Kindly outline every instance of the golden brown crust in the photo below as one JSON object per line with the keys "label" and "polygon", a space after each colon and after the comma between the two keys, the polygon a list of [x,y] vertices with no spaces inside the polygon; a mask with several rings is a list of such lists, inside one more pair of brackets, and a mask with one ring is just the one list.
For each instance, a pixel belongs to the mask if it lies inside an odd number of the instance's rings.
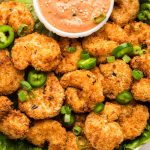
{"label": "golden brown crust", "polygon": [[[78,69],[77,63],[80,59],[80,56],[82,49],[80,42],[79,42],[75,39],[62,38],[59,42],[61,51],[62,53],[62,59],[59,64],[55,71],[58,73],[62,73],[61,74],[76,70]],[[72,53],[67,51],[67,50],[69,47],[73,47],[76,48],[76,51]]]}
{"label": "golden brown crust", "polygon": [[61,107],[63,103],[64,97],[64,90],[61,86],[57,78],[53,73],[49,73],[47,79],[47,81],[45,87],[35,89],[31,92],[36,96],[31,99],[27,100],[29,101],[23,102],[23,103],[19,101],[19,109],[24,112],[30,117],[36,119],[43,119],[56,116],[59,114]]}
{"label": "golden brown crust", "polygon": [[144,72],[145,75],[149,78],[150,78],[150,54],[145,54],[141,56],[137,56],[132,59],[131,63],[131,67],[134,69],[138,69]]}
{"label": "golden brown crust", "polygon": [[0,96],[0,120],[4,118],[12,109],[11,107],[12,103],[8,98],[4,96]]}
{"label": "golden brown crust", "polygon": [[[79,150],[84,149],[91,150],[95,150],[87,140],[85,136],[85,135],[80,136],[82,140],[82,141],[79,140],[80,138],[76,136],[71,132],[69,132],[71,131],[67,132],[67,139],[66,146],[65,150]],[[81,141],[82,143],[84,139],[84,141],[85,147],[83,148],[81,148],[80,143]]]}
{"label": "golden brown crust", "polygon": [[66,146],[66,150],[79,150],[77,143],[77,137],[71,132],[67,132],[67,139]]}
{"label": "golden brown crust", "polygon": [[132,105],[122,106],[122,112],[119,118],[119,123],[124,134],[124,138],[125,140],[129,139],[131,140],[139,136],[143,132],[146,127],[147,123],[147,121],[149,118],[149,114],[148,110],[146,106],[142,105],[134,104],[136,105]]}
{"label": "golden brown crust", "polygon": [[121,25],[122,26],[126,24],[130,21],[135,19],[139,10],[139,1],[137,0],[117,0],[116,3],[118,5],[114,6],[114,7],[113,11],[111,15],[111,19],[117,24]]}
{"label": "golden brown crust", "polygon": [[35,145],[39,146],[43,146],[46,142],[50,145],[49,146],[48,150],[64,150],[67,138],[67,134],[65,128],[63,128],[59,122],[52,120],[43,120],[35,122],[35,123],[30,129],[27,135],[27,140],[28,140]]}
{"label": "golden brown crust", "polygon": [[124,27],[125,32],[128,34],[129,38],[128,37],[128,42],[132,43],[134,45],[146,44],[150,39],[150,26],[148,24],[141,22],[134,22],[136,21],[132,22],[128,24]]}
{"label": "golden brown crust", "polygon": [[53,38],[45,36],[46,35],[41,35],[37,33],[32,33],[34,34],[30,34],[24,37],[18,38],[20,39],[15,40],[15,43],[12,49],[12,59],[15,67],[21,70],[25,69],[29,65],[31,64],[36,70],[47,71],[49,71],[54,70],[59,63],[60,61],[60,48],[58,44]]}
{"label": "golden brown crust", "polygon": [[94,36],[90,36],[88,37],[87,37],[83,40],[82,45],[83,45],[83,49],[87,49],[85,50],[89,51],[90,54],[96,57],[98,57],[100,62],[106,62],[106,58],[111,55],[114,48],[118,46],[118,43],[113,41],[107,40],[102,39],[96,36],[92,37]]}
{"label": "golden brown crust", "polygon": [[105,31],[109,40],[117,42],[120,44],[124,43],[129,41],[128,35],[123,28],[120,28],[122,27],[114,23],[107,23],[105,26]]}
{"label": "golden brown crust", "polygon": [[10,59],[9,52],[6,50],[0,50],[0,95],[6,95],[10,94],[14,92],[20,87],[20,83],[24,76],[24,72],[22,71],[17,70],[13,65],[12,61],[11,63],[11,57]]}
{"label": "golden brown crust", "polygon": [[103,93],[103,89],[101,83],[101,79],[97,78],[92,72],[84,70],[75,70],[77,71],[70,72],[66,74],[64,74],[60,81],[61,84],[63,88],[66,88],[66,93],[65,91],[66,99],[66,103],[72,107],[73,109],[73,111],[81,113],[91,111],[95,105],[99,102],[102,102],[104,99]]}
{"label": "golden brown crust", "polygon": [[4,25],[8,24],[8,25],[12,26],[12,27],[15,31],[16,33],[22,24],[26,24],[28,26],[28,30],[27,33],[31,33],[33,31],[34,27],[34,20],[32,15],[28,9],[25,5],[24,3],[14,2],[10,1],[12,2],[4,2],[0,4],[0,25]]}
{"label": "golden brown crust", "polygon": [[101,113],[102,116],[106,117],[109,122],[113,122],[118,120],[121,113],[121,109],[123,109],[120,107],[122,106],[116,103],[114,103],[106,102],[105,105],[104,109]]}
{"label": "golden brown crust", "polygon": [[26,137],[26,135],[29,130],[29,126],[30,120],[22,113],[20,111],[12,110],[0,123],[0,131],[6,135],[11,139],[18,139],[22,138],[21,139]]}
{"label": "golden brown crust", "polygon": [[106,118],[101,116],[94,113],[90,113],[87,117],[85,124],[85,134],[87,138],[90,142],[93,147],[98,150],[112,150],[120,145],[123,140],[123,134],[121,128],[118,123],[114,122],[108,122]]}
{"label": "golden brown crust", "polygon": [[135,82],[132,86],[132,90],[131,91],[135,100],[137,100],[145,102],[147,101],[150,102],[150,79],[144,78],[139,81]]}
{"label": "golden brown crust", "polygon": [[102,74],[104,77],[103,83],[104,93],[105,96],[111,99],[115,99],[117,95],[125,90],[131,89],[130,88],[132,81],[132,77],[131,73],[132,71],[129,66],[130,65],[126,64],[123,60],[117,60],[113,63],[101,64],[100,66],[100,70]]}

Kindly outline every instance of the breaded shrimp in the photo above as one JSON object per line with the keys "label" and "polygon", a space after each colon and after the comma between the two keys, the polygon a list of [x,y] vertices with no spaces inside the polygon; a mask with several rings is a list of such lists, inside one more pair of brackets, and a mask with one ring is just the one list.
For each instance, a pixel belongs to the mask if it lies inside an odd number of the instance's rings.
{"label": "breaded shrimp", "polygon": [[135,19],[139,10],[139,0],[117,0],[112,13],[111,16],[112,21],[122,26],[126,24],[130,21]]}
{"label": "breaded shrimp", "polygon": [[[60,45],[60,50],[61,48],[63,58],[62,59],[58,65],[57,69],[55,71],[58,73],[63,73],[61,74],[66,73],[72,71],[77,70],[78,66],[77,68],[77,63],[80,59],[80,56],[82,49],[80,42],[78,42],[78,41],[74,39],[62,38],[59,43]],[[69,47],[73,47],[77,50],[74,52],[69,52],[67,51]]]}
{"label": "breaded shrimp", "polygon": [[30,120],[22,113],[20,111],[12,110],[13,111],[9,111],[11,112],[6,116],[5,117],[1,122],[0,120],[0,130],[3,134],[7,135],[10,139],[18,139],[22,138],[21,139],[26,137],[26,135],[29,130],[29,126]]}
{"label": "breaded shrimp", "polygon": [[134,45],[146,44],[150,39],[150,26],[148,24],[141,22],[132,22],[128,24],[124,27],[124,29],[128,35],[128,42],[130,42]]}
{"label": "breaded shrimp", "polygon": [[9,55],[9,52],[6,50],[1,50],[0,53],[0,95],[6,95],[10,94],[14,92],[20,87],[20,83],[23,79],[24,75],[24,71],[20,71],[13,66],[13,64]]}
{"label": "breaded shrimp", "polygon": [[128,42],[129,38],[128,40],[128,35],[125,30],[118,25],[113,23],[107,23],[105,26],[105,33],[106,33],[109,40],[117,42],[120,44],[125,43],[123,42]]}
{"label": "breaded shrimp", "polygon": [[103,115],[108,118],[106,119],[110,122],[112,122],[118,120],[119,117],[121,113],[121,105],[120,105],[116,103],[114,103],[106,102],[105,105],[104,110],[100,113]]}
{"label": "breaded shrimp", "polygon": [[11,107],[12,103],[8,98],[4,96],[0,96],[0,120],[4,118],[9,112],[10,111],[13,109]]}
{"label": "breaded shrimp", "polygon": [[99,62],[106,62],[106,58],[112,54],[113,49],[117,47],[118,45],[118,43],[114,41],[102,39],[103,38],[99,38],[99,36],[88,36],[90,37],[86,37],[83,41],[82,43],[83,49],[87,49],[85,50],[89,51],[89,53],[95,57],[97,57],[99,60]]}
{"label": "breaded shrimp", "polygon": [[144,72],[145,76],[148,76],[146,77],[150,78],[150,54],[145,54],[141,56],[137,56],[132,59],[131,63],[131,67],[134,69],[138,69]]}
{"label": "breaded shrimp", "polygon": [[77,137],[71,132],[67,132],[67,140],[65,148],[67,150],[79,150],[77,143]]}
{"label": "breaded shrimp", "polygon": [[82,113],[91,111],[95,105],[99,102],[102,102],[104,99],[103,93],[103,89],[101,84],[101,80],[98,79],[92,72],[84,70],[75,70],[77,71],[70,72],[66,74],[64,74],[60,81],[61,84],[63,88],[67,89],[66,90],[65,95],[66,93],[66,103],[72,107],[73,111]]}
{"label": "breaded shrimp", "polygon": [[87,140],[85,136],[84,135],[77,137],[71,132],[67,132],[67,140],[65,150],[84,150],[85,149],[90,150],[94,150],[90,144]]}
{"label": "breaded shrimp", "polygon": [[134,97],[135,100],[139,100],[145,102],[146,101],[150,102],[150,79],[146,78],[144,78],[139,81],[135,82],[132,86],[132,93]]}
{"label": "breaded shrimp", "polygon": [[130,89],[130,88],[132,81],[132,71],[128,64],[127,64],[122,60],[117,60],[113,63],[101,64],[100,66],[100,70],[101,72],[104,77],[103,83],[104,93],[105,96],[111,99],[115,99],[118,94],[126,90]]}
{"label": "breaded shrimp", "polygon": [[131,140],[135,138],[140,135],[141,135],[141,134],[144,130],[145,129],[147,124],[147,120],[149,119],[149,113],[147,107],[143,105],[134,104],[132,105],[122,106],[122,112],[119,118],[119,123],[123,132],[124,136],[125,141],[126,140],[129,139]]}
{"label": "breaded shrimp", "polygon": [[33,33],[15,40],[15,43],[12,49],[12,57],[14,65],[14,66],[20,70],[24,70],[26,68],[30,65],[31,65],[37,70],[46,71],[50,71],[55,69],[59,63],[60,61],[60,48],[58,44],[53,38],[45,36],[46,35],[41,35],[37,33]]}
{"label": "breaded shrimp", "polygon": [[12,27],[16,33],[20,27],[24,24],[28,26],[28,28],[27,33],[31,33],[33,31],[34,27],[34,20],[32,15],[28,9],[25,5],[26,4],[15,2],[9,1],[11,2],[2,2],[0,5],[0,25],[4,25],[8,24],[8,25],[12,26]]}
{"label": "breaded shrimp", "polygon": [[45,87],[35,89],[32,91],[35,96],[34,97],[29,99],[28,101],[24,102],[23,103],[19,101],[19,109],[23,112],[24,112],[30,117],[36,119],[44,119],[50,117],[50,118],[58,115],[60,111],[61,107],[63,103],[64,97],[64,90],[61,86],[57,78],[53,73],[49,73],[47,79],[47,81]]}
{"label": "breaded shrimp", "polygon": [[87,117],[85,124],[85,134],[87,138],[93,147],[97,150],[114,150],[114,148],[118,147],[121,142],[123,142],[123,133],[121,129],[121,128],[117,122],[108,122],[107,118],[100,115],[94,113],[90,113]]}
{"label": "breaded shrimp", "polygon": [[30,129],[27,135],[27,140],[34,144],[35,145],[42,147],[45,143],[48,143],[48,150],[64,150],[67,138],[67,134],[65,128],[63,128],[59,122],[52,120],[43,120],[35,122],[35,123]]}

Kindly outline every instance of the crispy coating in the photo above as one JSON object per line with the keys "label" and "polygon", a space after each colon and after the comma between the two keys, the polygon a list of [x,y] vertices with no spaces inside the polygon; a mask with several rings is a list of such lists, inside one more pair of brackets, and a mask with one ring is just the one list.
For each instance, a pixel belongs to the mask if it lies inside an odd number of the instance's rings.
{"label": "crispy coating", "polygon": [[101,79],[98,79],[92,72],[84,70],[75,70],[77,71],[70,72],[66,74],[64,74],[60,81],[61,84],[63,88],[67,89],[66,90],[65,95],[66,93],[66,100],[65,102],[72,107],[73,111],[78,112],[88,112],[92,110],[96,103],[101,102],[104,100],[102,84],[101,83]]}
{"label": "crispy coating", "polygon": [[150,26],[148,24],[141,22],[132,22],[128,24],[124,27],[124,29],[128,35],[129,36],[128,41],[129,42],[130,42],[135,45],[145,44],[147,43],[149,45],[148,41],[150,40]]}
{"label": "crispy coating", "polygon": [[139,1],[137,0],[117,0],[112,13],[111,16],[112,21],[122,26],[126,24],[130,21],[135,19],[139,10]]}
{"label": "crispy coating", "polygon": [[6,135],[11,139],[20,139],[25,138],[26,135],[29,130],[29,126],[30,120],[22,113],[20,111],[12,110],[0,123],[0,131]]}
{"label": "crispy coating", "polygon": [[34,27],[34,20],[32,15],[28,9],[25,5],[24,3],[12,2],[2,2],[0,5],[0,25],[4,25],[8,24],[8,25],[12,26],[12,27],[16,33],[22,24],[26,24],[28,26],[28,30],[27,33],[31,33],[33,31]]}
{"label": "crispy coating", "polygon": [[118,120],[119,117],[121,113],[121,105],[120,105],[116,103],[114,103],[106,102],[105,105],[104,110],[100,113],[103,115],[108,118],[106,119],[110,122],[112,122]]}
{"label": "crispy coating", "polygon": [[68,150],[80,150],[77,144],[77,137],[71,132],[67,132],[67,140],[65,149]]}
{"label": "crispy coating", "polygon": [[124,134],[124,138],[125,140],[128,139],[132,140],[133,139],[140,135],[141,135],[141,134],[144,130],[145,129],[147,124],[147,120],[149,119],[149,114],[148,110],[146,106],[142,105],[134,104],[136,105],[132,105],[122,106],[122,112],[119,118],[119,123]]}
{"label": "crispy coating", "polygon": [[98,61],[101,63],[105,63],[108,56],[112,55],[112,53],[113,49],[117,47],[118,45],[129,41],[129,36],[126,30],[119,25],[114,23],[106,23],[104,27],[95,33],[85,38],[84,39],[82,42],[83,49],[87,49],[91,54],[92,55],[98,58]]}
{"label": "crispy coating", "polygon": [[123,134],[121,128],[118,123],[114,122],[108,122],[106,118],[101,116],[94,113],[90,113],[87,117],[85,124],[85,134],[87,138],[90,142],[93,147],[97,150],[112,150],[120,145],[123,140]]}
{"label": "crispy coating", "polygon": [[[62,53],[62,59],[58,65],[57,69],[55,70],[58,74],[59,73],[63,74],[71,71],[77,70],[78,66],[77,68],[77,63],[80,59],[80,56],[82,49],[80,42],[79,42],[75,39],[62,38],[59,43],[60,44],[60,48]],[[69,47],[73,47],[76,48],[76,51],[72,53],[67,51],[67,50]]]}
{"label": "crispy coating", "polygon": [[150,54],[145,54],[141,56],[137,56],[132,59],[131,63],[131,67],[134,69],[138,69],[144,72],[145,75],[149,78],[150,78]]}
{"label": "crispy coating", "polygon": [[132,93],[134,97],[135,100],[139,100],[145,102],[147,101],[150,102],[150,79],[145,78],[141,79],[141,80],[134,83],[132,87]]}
{"label": "crispy coating", "polygon": [[24,71],[20,71],[14,67],[12,62],[11,61],[11,57],[10,59],[9,52],[6,50],[1,50],[0,53],[0,95],[6,95],[10,94],[14,92],[18,89],[20,85],[20,81],[23,80],[24,75]]}
{"label": "crispy coating", "polygon": [[59,122],[52,120],[40,120],[42,121],[37,121],[30,129],[27,135],[27,140],[28,140],[35,145],[42,147],[46,142],[49,144],[48,150],[64,150],[67,138],[67,134],[65,128],[63,128]]}
{"label": "crispy coating", "polygon": [[106,62],[106,58],[112,54],[113,49],[117,47],[118,45],[118,43],[114,41],[109,40],[105,40],[105,39],[98,37],[100,36],[91,35],[91,36],[84,38],[83,42],[82,43],[83,49],[85,49],[89,51],[89,53],[95,57],[98,57],[100,63],[101,62]]}
{"label": "crispy coating", "polygon": [[[67,132],[67,140],[65,150],[79,150],[83,149],[94,150],[94,149],[91,145],[87,140],[85,136],[83,135],[79,137],[81,138],[76,137],[72,132]],[[84,148],[79,145],[81,144],[86,144],[84,145],[85,147]],[[82,138],[81,139],[81,140],[78,139]]]}
{"label": "crispy coating", "polygon": [[105,26],[105,31],[109,40],[117,42],[120,44],[125,43],[123,42],[128,42],[129,38],[128,40],[128,35],[125,30],[118,25],[114,23],[107,23]]}
{"label": "crispy coating", "polygon": [[0,120],[4,118],[9,112],[9,110],[10,112],[12,108],[11,107],[12,103],[8,98],[4,96],[0,96]]}
{"label": "crispy coating", "polygon": [[53,38],[45,36],[46,35],[41,35],[37,33],[32,33],[34,34],[30,34],[24,37],[18,38],[20,39],[15,40],[15,43],[12,49],[12,57],[14,65],[14,66],[20,70],[24,70],[26,68],[30,65],[31,65],[37,70],[45,71],[49,71],[54,70],[59,63],[60,61],[60,48],[58,44]]}
{"label": "crispy coating", "polygon": [[103,83],[104,93],[105,96],[111,99],[115,99],[117,95],[125,90],[131,89],[130,88],[130,86],[132,82],[132,72],[128,64],[127,64],[122,60],[117,60],[113,63],[101,64],[100,66],[100,70],[102,74],[104,77]]}
{"label": "crispy coating", "polygon": [[58,115],[60,111],[61,107],[63,103],[64,97],[64,90],[61,86],[56,76],[52,73],[50,73],[49,75],[48,73],[48,78],[45,87],[35,89],[31,92],[33,92],[35,96],[34,97],[29,99],[28,101],[24,102],[23,103],[19,101],[19,108],[21,111],[26,113],[29,117],[36,119],[44,119],[50,117],[50,118]]}

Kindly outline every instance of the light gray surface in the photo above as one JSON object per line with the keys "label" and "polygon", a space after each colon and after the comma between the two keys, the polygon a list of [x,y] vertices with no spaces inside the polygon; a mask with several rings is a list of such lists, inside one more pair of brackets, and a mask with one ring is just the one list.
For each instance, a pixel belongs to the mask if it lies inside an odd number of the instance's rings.
{"label": "light gray surface", "polygon": [[148,144],[143,145],[139,150],[150,150],[150,143],[146,143]]}

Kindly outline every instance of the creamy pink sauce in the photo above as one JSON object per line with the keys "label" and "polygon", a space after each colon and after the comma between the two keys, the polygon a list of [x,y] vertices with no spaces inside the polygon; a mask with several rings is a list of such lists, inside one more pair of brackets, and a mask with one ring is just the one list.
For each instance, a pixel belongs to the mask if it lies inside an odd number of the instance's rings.
{"label": "creamy pink sauce", "polygon": [[49,23],[51,24],[58,29],[62,30],[63,31],[72,33],[83,32],[91,29],[98,25],[93,22],[94,17],[97,17],[102,13],[106,15],[109,9],[110,5],[110,0],[39,0],[40,8],[42,13]]}

